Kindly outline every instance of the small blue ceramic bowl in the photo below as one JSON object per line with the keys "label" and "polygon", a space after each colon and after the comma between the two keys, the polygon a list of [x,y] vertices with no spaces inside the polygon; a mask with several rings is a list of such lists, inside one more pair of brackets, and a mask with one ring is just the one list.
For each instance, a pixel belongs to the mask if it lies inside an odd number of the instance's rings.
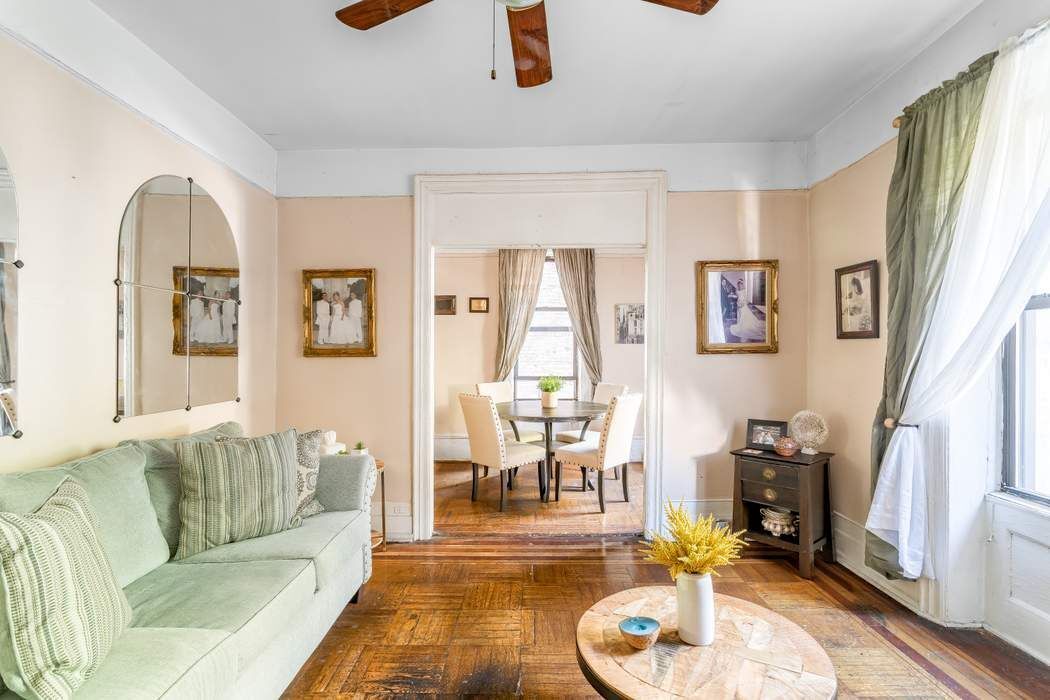
{"label": "small blue ceramic bowl", "polygon": [[649,617],[632,617],[622,620],[619,624],[619,629],[626,642],[631,646],[640,650],[647,649],[653,645],[659,636],[660,624],[657,620]]}

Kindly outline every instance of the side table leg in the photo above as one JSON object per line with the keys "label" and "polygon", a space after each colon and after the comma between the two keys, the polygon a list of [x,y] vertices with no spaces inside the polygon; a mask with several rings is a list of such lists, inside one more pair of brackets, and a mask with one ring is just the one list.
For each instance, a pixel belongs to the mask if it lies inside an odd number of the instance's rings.
{"label": "side table leg", "polygon": [[381,503],[381,512],[382,548],[385,552],[387,542],[386,505],[385,492],[385,469],[380,475]]}

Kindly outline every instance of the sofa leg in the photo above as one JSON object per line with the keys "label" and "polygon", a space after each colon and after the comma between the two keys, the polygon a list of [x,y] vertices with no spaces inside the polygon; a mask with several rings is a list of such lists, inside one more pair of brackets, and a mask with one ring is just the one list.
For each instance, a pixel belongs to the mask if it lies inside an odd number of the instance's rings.
{"label": "sofa leg", "polygon": [[360,595],[360,589],[357,590],[350,600],[350,603],[355,605],[359,603]]}

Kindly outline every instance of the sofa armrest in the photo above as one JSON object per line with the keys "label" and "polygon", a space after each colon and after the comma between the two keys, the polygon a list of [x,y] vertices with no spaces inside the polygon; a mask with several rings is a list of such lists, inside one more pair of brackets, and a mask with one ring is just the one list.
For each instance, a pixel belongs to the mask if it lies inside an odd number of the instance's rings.
{"label": "sofa armrest", "polygon": [[370,512],[372,496],[376,485],[377,473],[375,461],[370,455],[342,455],[321,456],[316,494],[319,501],[328,511],[342,511],[359,510]]}

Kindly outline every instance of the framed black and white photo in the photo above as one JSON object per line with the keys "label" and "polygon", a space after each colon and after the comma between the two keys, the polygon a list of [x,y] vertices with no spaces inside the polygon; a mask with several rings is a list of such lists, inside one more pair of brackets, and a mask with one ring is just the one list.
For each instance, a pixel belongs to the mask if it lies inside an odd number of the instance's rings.
{"label": "framed black and white photo", "polygon": [[645,308],[644,304],[630,303],[632,304],[615,304],[615,327],[614,331],[616,344],[645,344]]}
{"label": "framed black and white photo", "polygon": [[778,352],[778,260],[755,260],[751,261],[702,261],[696,263],[697,350],[700,354],[773,353]]}
{"label": "framed black and white photo", "polygon": [[303,293],[304,357],[376,357],[375,269],[341,269],[337,270],[302,270]]}
{"label": "framed black and white photo", "polygon": [[233,268],[191,267],[187,278],[185,267],[173,267],[174,290],[189,293],[176,295],[173,300],[173,354],[186,355],[187,345],[191,355],[210,356],[237,356],[238,350],[240,286],[238,270]]}
{"label": "framed black and white photo", "polygon": [[748,419],[746,436],[747,448],[762,450],[773,450],[776,440],[788,434],[788,426],[786,421],[752,419]]}
{"label": "framed black and white photo", "polygon": [[836,330],[838,339],[870,339],[879,337],[879,285],[878,264],[876,259],[835,270],[836,290]]}

